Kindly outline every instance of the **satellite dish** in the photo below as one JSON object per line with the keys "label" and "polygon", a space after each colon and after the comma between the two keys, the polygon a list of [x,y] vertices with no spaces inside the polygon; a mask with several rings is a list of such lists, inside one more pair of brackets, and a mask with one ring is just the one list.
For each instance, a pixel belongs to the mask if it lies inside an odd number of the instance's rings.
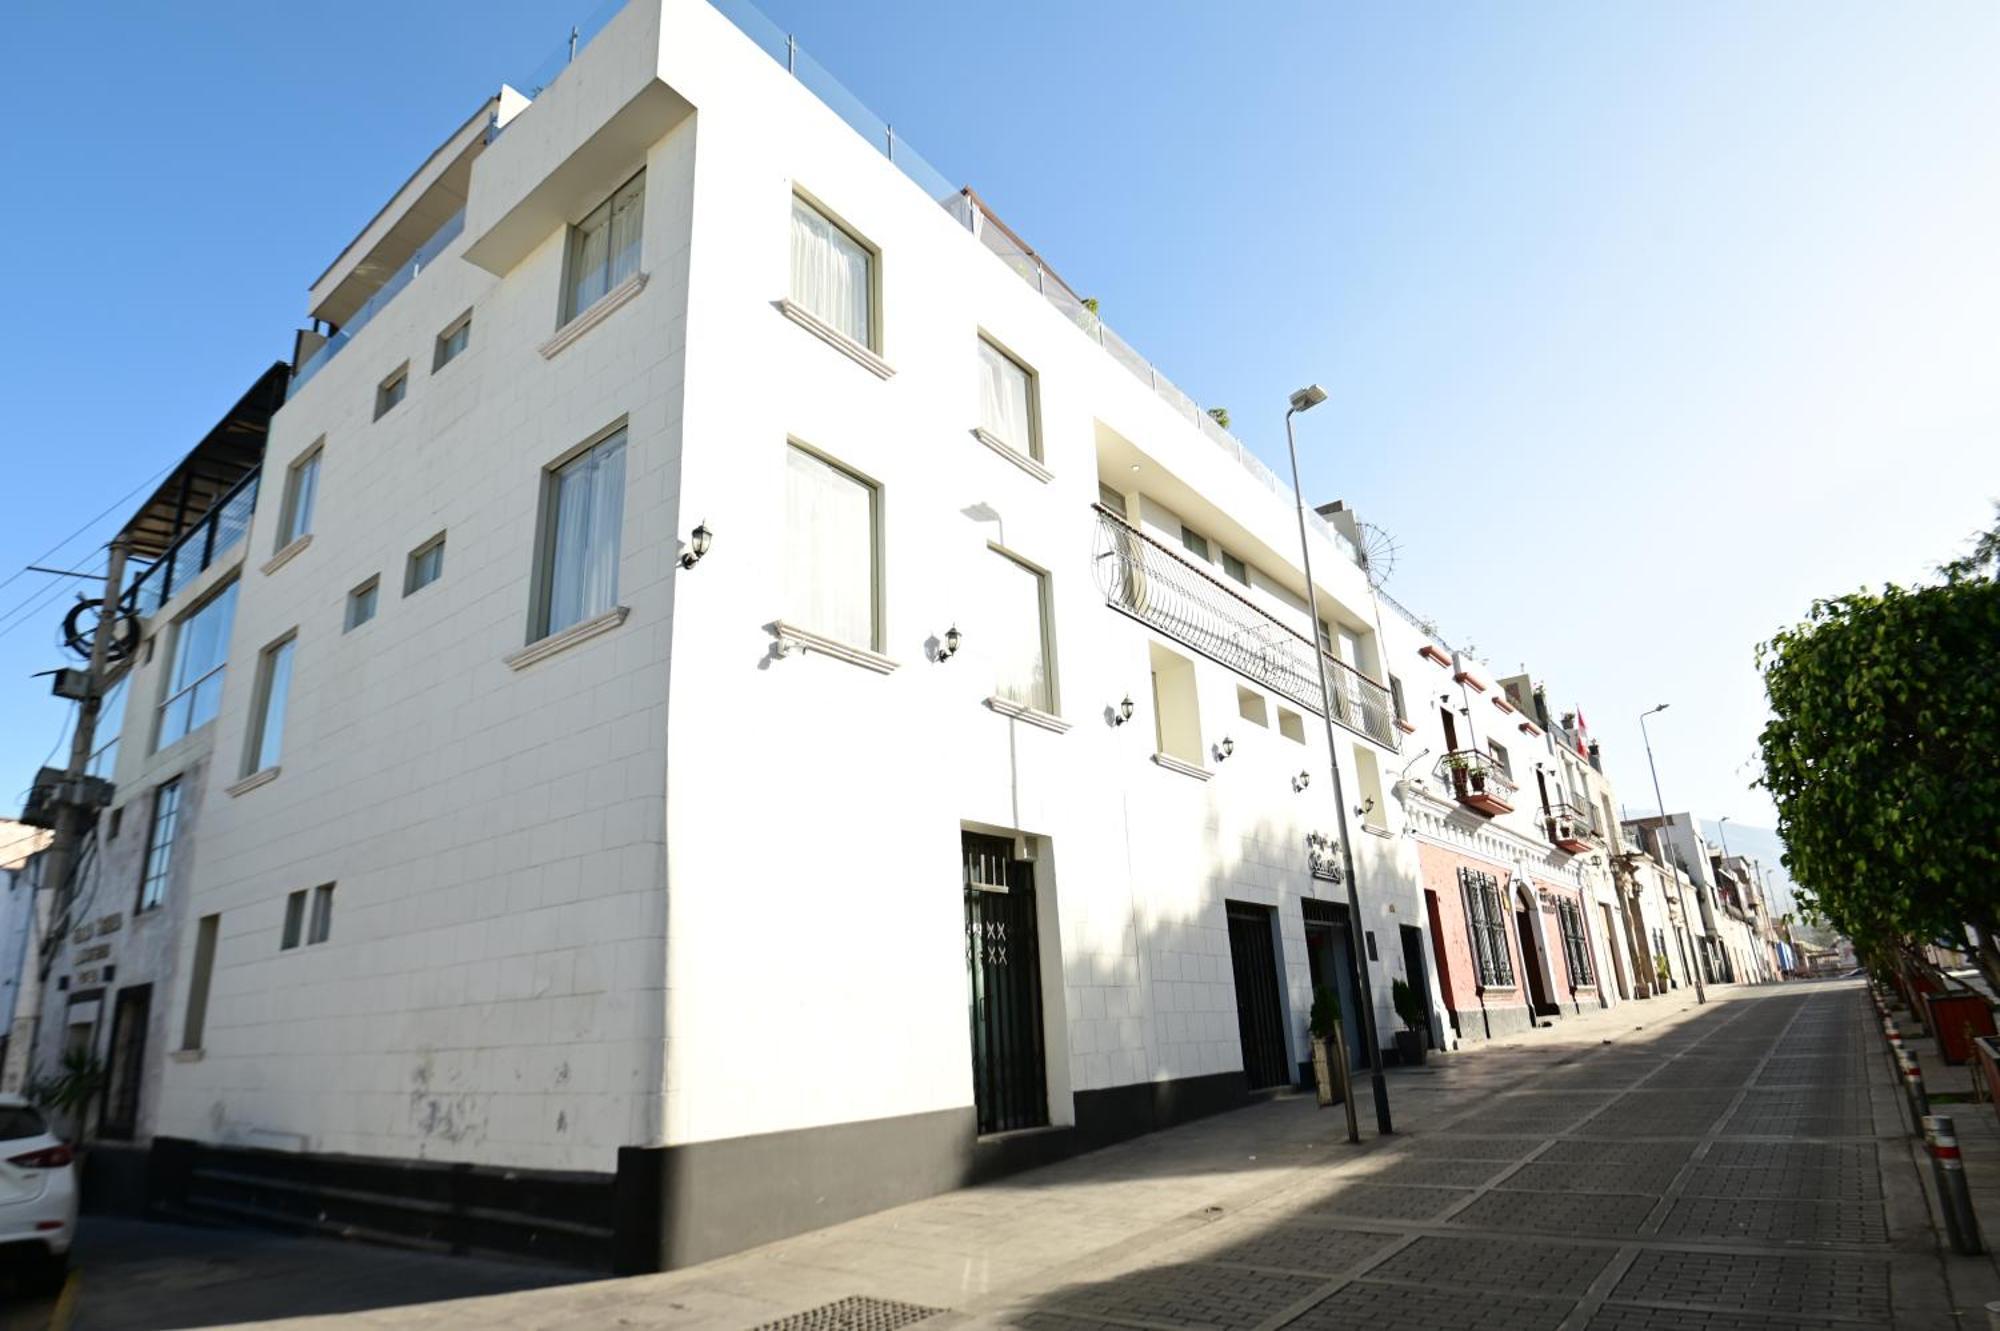
{"label": "satellite dish", "polygon": [[1379,588],[1387,582],[1395,566],[1399,547],[1394,537],[1381,527],[1362,521],[1358,526],[1362,538],[1361,545],[1362,566],[1372,588]]}

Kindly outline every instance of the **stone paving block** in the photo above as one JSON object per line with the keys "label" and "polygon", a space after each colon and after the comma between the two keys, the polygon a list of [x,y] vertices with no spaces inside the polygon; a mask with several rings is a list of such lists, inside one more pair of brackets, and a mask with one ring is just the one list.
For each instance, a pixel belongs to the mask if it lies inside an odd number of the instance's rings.
{"label": "stone paving block", "polygon": [[1660,1199],[1654,1196],[1622,1194],[1513,1192],[1497,1191],[1483,1195],[1448,1221],[1451,1225],[1505,1232],[1524,1231],[1558,1234],[1588,1234],[1602,1237],[1635,1235]]}
{"label": "stone paving block", "polygon": [[1470,1189],[1434,1187],[1390,1187],[1365,1184],[1348,1184],[1309,1205],[1308,1210],[1311,1214],[1342,1215],[1366,1219],[1427,1220],[1437,1216],[1452,1205],[1473,1195]]}
{"label": "stone paving block", "polygon": [[1316,1277],[1245,1270],[1239,1267],[1185,1263],[1137,1270],[1106,1281],[1067,1286],[1038,1301],[1038,1310],[1133,1320],[1174,1327],[1251,1328],[1325,1284]]}
{"label": "stone paving block", "polygon": [[1663,1236],[1738,1240],[1753,1239],[1784,1243],[1799,1242],[1884,1243],[1887,1236],[1882,1206],[1867,1202],[1739,1199],[1731,1198],[1683,1197],[1675,1201],[1660,1231]]}
{"label": "stone paving block", "polygon": [[1384,1186],[1416,1185],[1472,1187],[1483,1183],[1508,1166],[1506,1161],[1419,1157],[1403,1158],[1373,1172],[1358,1176],[1356,1180]]}
{"label": "stone paving block", "polygon": [[1537,1158],[1538,1162],[1625,1163],[1640,1165],[1671,1165],[1677,1168],[1692,1156],[1697,1143],[1690,1140],[1647,1141],[1616,1138],[1603,1139],[1569,1138],[1554,1143]]}
{"label": "stone paving block", "polygon": [[1827,1319],[1781,1320],[1758,1314],[1740,1314],[1724,1311],[1665,1309],[1607,1303],[1587,1322],[1585,1331],[1855,1331],[1868,1324]]}
{"label": "stone paving block", "polygon": [[1681,1189],[1687,1195],[1729,1198],[1806,1199],[1878,1202],[1883,1198],[1880,1174],[1871,1169],[1799,1169],[1730,1167],[1702,1164],[1691,1170]]}
{"label": "stone paving block", "polygon": [[1350,1270],[1399,1241],[1398,1235],[1363,1230],[1336,1228],[1330,1218],[1270,1224],[1260,1222],[1197,1238],[1184,1245],[1175,1255],[1203,1263],[1247,1266],[1312,1273],[1327,1276]]}
{"label": "stone paving block", "polygon": [[1890,1325],[1890,1261],[1849,1255],[1767,1256],[1724,1252],[1702,1253],[1643,1250],[1610,1295],[1613,1302],[1682,1304],[1795,1317],[1851,1318],[1877,1326]]}
{"label": "stone paving block", "polygon": [[1287,1325],[1286,1331],[1434,1331],[1448,1327],[1456,1331],[1555,1331],[1574,1304],[1571,1300],[1537,1298],[1490,1291],[1454,1290],[1361,1281],[1347,1286]]}
{"label": "stone paving block", "polygon": [[1718,1140],[1710,1146],[1702,1162],[1707,1167],[1762,1169],[1768,1168],[1797,1170],[1818,1169],[1866,1170],[1880,1175],[1875,1143],[1870,1142],[1758,1142]]}
{"label": "stone paving block", "polygon": [[1465,1160],[1479,1160],[1510,1161],[1523,1159],[1544,1144],[1546,1138],[1537,1136],[1463,1135],[1461,1130],[1456,1129],[1438,1135],[1415,1137],[1404,1143],[1402,1150],[1406,1154]]}
{"label": "stone paving block", "polygon": [[1388,1280],[1578,1298],[1617,1253],[1615,1248],[1529,1239],[1505,1239],[1468,1236],[1425,1236],[1366,1273],[1370,1280]]}
{"label": "stone paving block", "polygon": [[1664,1194],[1681,1168],[1680,1164],[1552,1161],[1536,1160],[1523,1166],[1496,1186],[1509,1190],[1551,1192],[1641,1193]]}

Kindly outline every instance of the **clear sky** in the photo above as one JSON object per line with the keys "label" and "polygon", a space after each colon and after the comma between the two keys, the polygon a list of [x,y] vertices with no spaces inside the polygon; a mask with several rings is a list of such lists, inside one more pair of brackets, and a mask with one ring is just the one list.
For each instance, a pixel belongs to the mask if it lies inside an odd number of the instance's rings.
{"label": "clear sky", "polygon": [[[1286,393],[1316,379],[1333,397],[1299,424],[1310,499],[1346,498],[1400,543],[1389,591],[1509,673],[1525,661],[1561,709],[1580,704],[1629,805],[1652,804],[1635,715],[1660,700],[1655,739],[1667,804],[1769,826],[1769,802],[1747,788],[1763,709],[1752,646],[1824,593],[1921,576],[1987,522],[2000,479],[2000,9],[1984,0],[1901,5],[1826,2],[1158,5],[1024,0],[1008,7],[764,0],[767,13],[951,179],[972,185],[1136,346],[1276,464]],[[535,68],[590,0],[370,0],[339,5],[7,5],[10,71],[0,88],[0,276],[8,311],[0,326],[0,578],[7,577],[189,449],[264,366],[286,354],[311,281],[417,164],[501,80]],[[27,575],[0,586],[0,798],[9,807],[66,720],[33,672],[54,666],[61,590]],[[98,562],[108,518],[54,556],[67,568]]]}

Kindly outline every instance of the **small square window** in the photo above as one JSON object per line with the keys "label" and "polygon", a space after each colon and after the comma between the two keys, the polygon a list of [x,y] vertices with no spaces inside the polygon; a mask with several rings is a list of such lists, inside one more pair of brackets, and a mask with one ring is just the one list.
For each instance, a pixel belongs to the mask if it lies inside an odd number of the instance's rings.
{"label": "small square window", "polygon": [[1305,744],[1305,733],[1303,720],[1300,714],[1280,706],[1277,710],[1279,732],[1287,739],[1300,744]]}
{"label": "small square window", "polygon": [[379,575],[372,576],[350,591],[347,598],[344,625],[344,631],[351,631],[372,620],[377,612],[379,596]]}
{"label": "small square window", "polygon": [[403,400],[406,395],[408,383],[408,366],[406,362],[381,383],[377,391],[374,415],[378,420]]}
{"label": "small square window", "polygon": [[445,535],[441,533],[412,552],[408,557],[404,595],[407,596],[440,579],[443,570],[445,546]]}
{"label": "small square window", "polygon": [[1185,525],[1181,529],[1181,539],[1185,548],[1204,563],[1212,562],[1208,540]]}
{"label": "small square window", "polygon": [[330,935],[334,890],[334,884],[324,884],[313,889],[310,916],[305,940],[309,945],[323,943],[329,939]]}
{"label": "small square window", "polygon": [[307,891],[299,890],[288,894],[280,945],[280,950],[290,950],[299,947],[303,932],[307,900]]}
{"label": "small square window", "polygon": [[1263,696],[1249,689],[1239,686],[1237,692],[1239,716],[1244,720],[1260,727],[1268,728],[1268,719],[1266,701]]}
{"label": "small square window", "polygon": [[468,310],[437,336],[434,350],[433,373],[435,373],[460,355],[468,347],[472,322],[472,312]]}
{"label": "small square window", "polygon": [[1221,554],[1221,560],[1225,573],[1233,580],[1246,587],[1250,585],[1247,567],[1241,559],[1225,550]]}

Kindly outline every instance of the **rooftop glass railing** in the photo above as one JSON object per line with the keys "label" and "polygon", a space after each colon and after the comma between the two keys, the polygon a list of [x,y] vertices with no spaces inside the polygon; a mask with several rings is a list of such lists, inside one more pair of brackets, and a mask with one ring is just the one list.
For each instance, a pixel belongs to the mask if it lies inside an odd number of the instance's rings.
{"label": "rooftop glass railing", "polygon": [[462,232],[465,214],[460,210],[449,218],[418,249],[313,355],[295,369],[290,390],[295,392],[332,359],[421,272],[432,264]]}
{"label": "rooftop glass railing", "polygon": [[259,472],[252,471],[176,538],[175,542],[128,586],[120,601],[125,608],[141,617],[150,616],[196,576],[243,539],[249,528],[258,492]]}

